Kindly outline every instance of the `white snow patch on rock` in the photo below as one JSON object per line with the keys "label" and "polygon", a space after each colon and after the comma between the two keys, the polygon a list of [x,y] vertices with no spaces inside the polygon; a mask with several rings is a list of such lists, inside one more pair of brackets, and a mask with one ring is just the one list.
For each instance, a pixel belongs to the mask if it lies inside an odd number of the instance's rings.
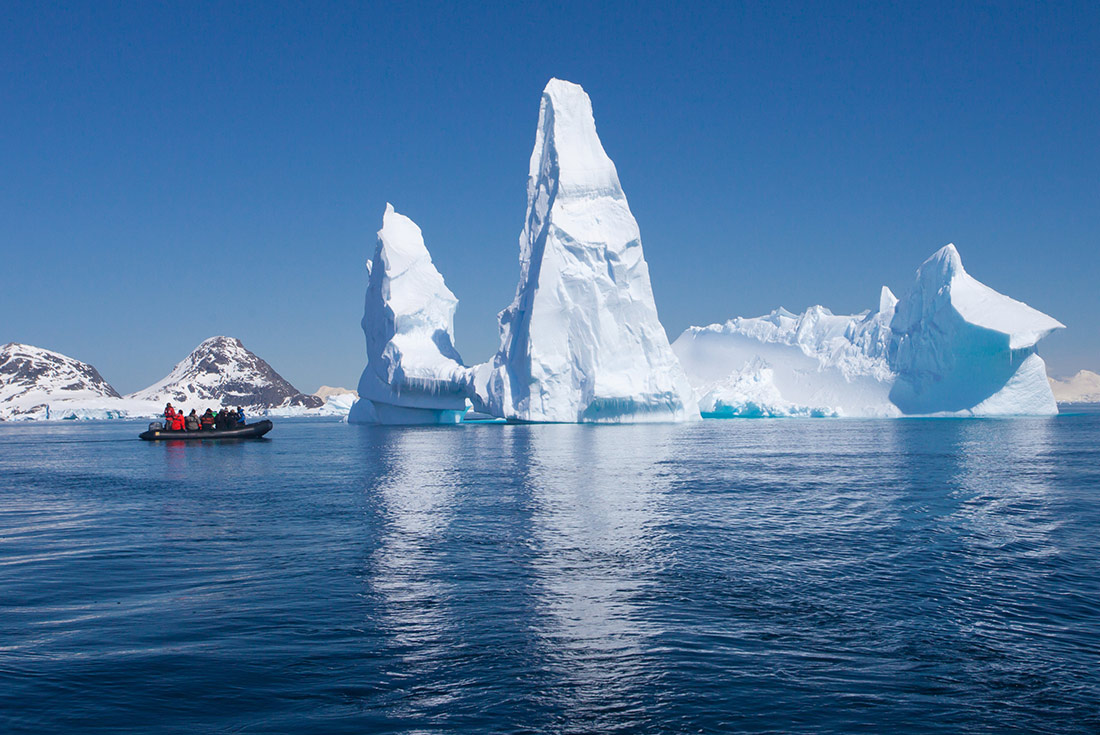
{"label": "white snow patch on rock", "polygon": [[283,408],[319,408],[324,402],[319,398],[302,394],[259,357],[245,348],[239,339],[219,335],[203,341],[163,379],[144,389],[131,394],[127,398],[152,401],[160,404],[162,411],[165,403],[170,402],[178,409],[182,406],[196,409],[201,413],[205,408],[244,407],[249,414]]}

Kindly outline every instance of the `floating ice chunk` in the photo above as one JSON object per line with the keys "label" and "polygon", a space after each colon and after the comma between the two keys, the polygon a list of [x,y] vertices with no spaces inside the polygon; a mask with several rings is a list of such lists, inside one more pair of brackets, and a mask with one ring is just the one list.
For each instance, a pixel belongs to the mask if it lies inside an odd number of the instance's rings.
{"label": "floating ice chunk", "polygon": [[501,345],[493,362],[478,367],[472,378],[475,409],[512,420],[547,422],[607,422],[676,421],[699,417],[695,398],[658,318],[638,228],[621,187],[614,164],[606,154],[597,135],[589,97],[580,86],[552,78],[543,92],[534,149],[530,160],[527,213],[520,241],[520,279],[513,303],[500,314]]}
{"label": "floating ice chunk", "polygon": [[433,263],[418,226],[387,204],[374,257],[368,266],[369,279],[362,322],[366,343],[368,361],[358,385],[359,400],[350,408],[349,421],[353,423],[414,424],[427,423],[457,423],[464,412],[468,380],[467,372],[453,343],[453,319],[457,301]]}
{"label": "floating ice chunk", "polygon": [[838,415],[836,409],[826,406],[807,406],[795,404],[784,399],[774,382],[774,371],[761,359],[757,358],[743,369],[733,373],[724,380],[709,384],[698,401],[703,418],[768,418],[791,417],[828,417]]}
{"label": "floating ice chunk", "polygon": [[1056,404],[1045,374],[1045,365],[1036,353],[1036,342],[1065,325],[1023,303],[1000,294],[967,274],[955,246],[950,244],[936,252],[918,270],[915,285],[905,300],[898,304],[892,322],[891,364],[898,377],[889,397],[906,414],[962,413],[976,415],[1032,414],[1057,414]]}
{"label": "floating ice chunk", "polygon": [[[877,311],[841,317],[818,305],[797,316],[782,308],[766,316],[750,319],[736,318],[722,325],[688,328],[673,345],[708,415],[750,415],[758,413],[760,385],[768,384],[765,405],[810,407],[811,415],[834,413],[843,416],[951,415],[1045,415],[1057,410],[1035,343],[1062,325],[1051,317],[999,293],[967,275],[955,247],[948,244],[920,267],[913,289],[900,303],[887,288],[882,288]],[[767,372],[748,368],[762,360]]]}
{"label": "floating ice chunk", "polygon": [[701,412],[710,417],[787,415],[808,416],[893,416],[899,413],[887,398],[894,378],[887,359],[890,336],[889,325],[896,300],[885,286],[880,294],[878,311],[851,315],[836,315],[817,305],[798,315],[781,308],[759,318],[735,318],[723,324],[689,328],[672,345],[699,397]]}

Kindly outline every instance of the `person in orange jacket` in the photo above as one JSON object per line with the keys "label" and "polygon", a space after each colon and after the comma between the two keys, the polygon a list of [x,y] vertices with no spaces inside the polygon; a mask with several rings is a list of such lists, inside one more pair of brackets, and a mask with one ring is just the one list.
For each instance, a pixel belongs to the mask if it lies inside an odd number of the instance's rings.
{"label": "person in orange jacket", "polygon": [[171,431],[183,431],[185,427],[185,418],[182,411],[174,413],[174,414],[171,420]]}
{"label": "person in orange jacket", "polygon": [[170,402],[165,405],[164,415],[166,426],[170,426],[172,420],[177,413]]}

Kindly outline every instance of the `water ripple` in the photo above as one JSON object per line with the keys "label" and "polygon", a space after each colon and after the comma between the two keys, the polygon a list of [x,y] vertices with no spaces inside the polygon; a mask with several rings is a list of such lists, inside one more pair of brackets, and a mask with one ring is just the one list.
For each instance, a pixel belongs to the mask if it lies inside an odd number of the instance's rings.
{"label": "water ripple", "polygon": [[271,441],[222,446],[151,445],[131,440],[133,424],[0,427],[0,727],[6,732],[715,732],[1095,732],[1100,730],[1100,549],[1094,539],[1100,516],[1100,413],[1010,421],[725,421],[683,426],[487,426],[399,429],[307,421],[281,421]]}

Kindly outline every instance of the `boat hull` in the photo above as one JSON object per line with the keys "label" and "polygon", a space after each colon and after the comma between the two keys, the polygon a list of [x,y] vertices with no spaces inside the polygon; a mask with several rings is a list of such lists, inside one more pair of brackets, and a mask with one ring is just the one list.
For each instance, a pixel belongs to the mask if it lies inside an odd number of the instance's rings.
{"label": "boat hull", "polygon": [[273,428],[271,420],[263,420],[252,424],[249,424],[231,429],[187,431],[156,430],[152,429],[139,434],[140,439],[148,441],[177,440],[209,440],[261,438]]}

